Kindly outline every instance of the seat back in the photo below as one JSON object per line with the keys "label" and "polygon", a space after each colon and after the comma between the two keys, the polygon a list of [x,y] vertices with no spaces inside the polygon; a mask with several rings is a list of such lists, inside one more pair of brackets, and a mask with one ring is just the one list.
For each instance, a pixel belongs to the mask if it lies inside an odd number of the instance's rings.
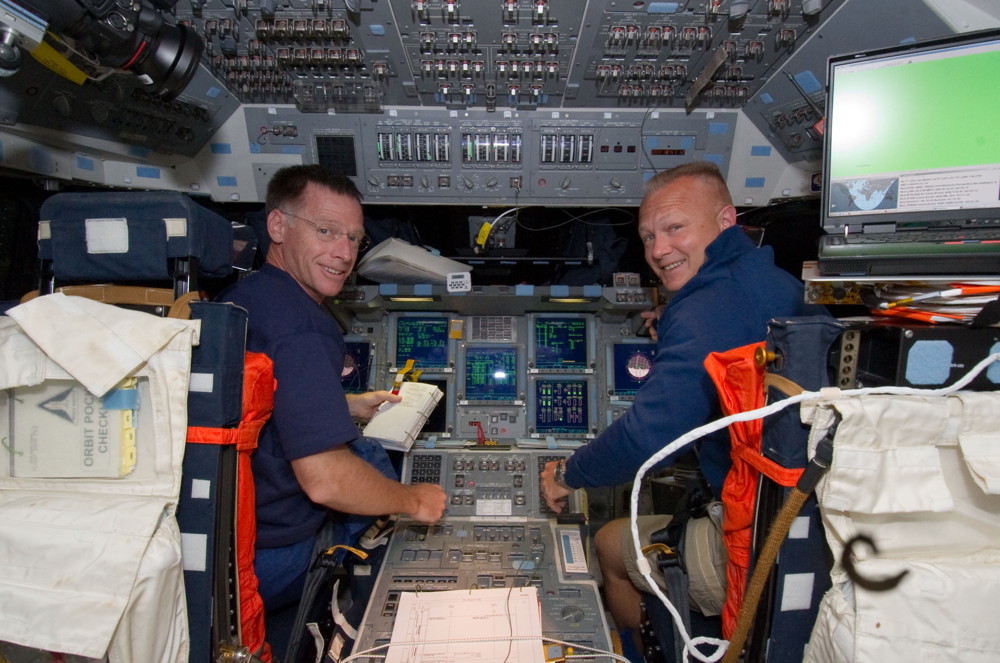
{"label": "seat back", "polygon": [[231,274],[235,235],[230,222],[178,192],[111,192],[63,193],[50,197],[41,208],[38,238],[41,274],[39,290],[22,298],[22,302],[55,291],[162,316],[200,320],[200,338],[191,355],[191,374],[187,405],[188,440],[202,443],[188,444],[183,460],[177,516],[181,537],[191,660],[219,660],[223,650],[238,653],[249,634],[251,652],[270,660],[263,648],[263,609],[253,609],[246,623],[246,606],[259,602],[252,573],[254,522],[253,494],[248,465],[251,437],[243,429],[244,368],[247,313],[234,305],[199,301],[199,278],[223,278]]}
{"label": "seat back", "polygon": [[232,270],[233,230],[229,221],[183,194],[169,191],[110,192],[59,193],[46,200],[41,207],[38,237],[40,272],[39,291],[44,294],[63,284],[86,283],[171,283],[176,297],[198,289],[199,277],[227,277]]}

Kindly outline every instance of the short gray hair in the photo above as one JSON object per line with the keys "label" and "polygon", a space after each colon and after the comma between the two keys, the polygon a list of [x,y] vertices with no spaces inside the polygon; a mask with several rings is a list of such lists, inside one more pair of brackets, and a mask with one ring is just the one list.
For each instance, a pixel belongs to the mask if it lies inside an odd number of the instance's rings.
{"label": "short gray hair", "polygon": [[694,178],[705,184],[716,188],[718,200],[725,205],[733,205],[732,198],[727,186],[725,179],[717,165],[708,161],[693,161],[658,173],[645,183],[644,194],[647,196],[680,179],[687,177]]}
{"label": "short gray hair", "polygon": [[310,183],[324,188],[331,192],[351,197],[361,203],[362,195],[353,181],[346,176],[316,164],[285,166],[275,172],[268,184],[265,203],[267,212],[284,208],[286,204],[296,201]]}

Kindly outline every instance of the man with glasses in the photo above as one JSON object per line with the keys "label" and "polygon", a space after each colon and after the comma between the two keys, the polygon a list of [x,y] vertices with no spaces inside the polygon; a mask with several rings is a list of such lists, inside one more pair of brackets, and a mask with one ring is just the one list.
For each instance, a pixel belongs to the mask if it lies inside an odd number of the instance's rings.
{"label": "man with glasses", "polygon": [[359,456],[358,429],[352,417],[369,419],[382,402],[401,400],[387,391],[345,395],[340,382],[346,348],[340,328],[322,304],[324,299],[339,294],[368,239],[364,231],[361,194],[351,180],[317,165],[280,168],[269,182],[266,199],[267,229],[271,241],[264,265],[220,297],[249,311],[247,350],[266,354],[273,362],[276,384],[273,414],[261,433],[252,464],[256,494],[257,538],[254,566],[265,607],[268,642],[279,655],[283,654],[312,555],[315,537],[331,512],[368,516],[403,513],[420,522],[433,523],[443,515],[446,498],[440,486],[428,484],[405,485],[390,479]]}

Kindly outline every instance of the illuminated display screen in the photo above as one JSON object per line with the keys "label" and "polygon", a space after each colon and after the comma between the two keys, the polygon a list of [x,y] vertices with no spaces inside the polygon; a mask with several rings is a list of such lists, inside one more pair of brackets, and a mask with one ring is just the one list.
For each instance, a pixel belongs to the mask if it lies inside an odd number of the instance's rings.
{"label": "illuminated display screen", "polygon": [[441,318],[399,317],[396,326],[396,367],[403,367],[409,358],[414,360],[416,369],[427,369],[446,368],[448,364],[448,319]]}
{"label": "illuminated display screen", "polygon": [[[995,218],[1000,180],[1000,135],[982,119],[996,114],[1000,98],[1000,86],[983,82],[1000,78],[1000,40],[992,35],[981,37],[972,34],[922,44],[910,43],[862,54],[846,54],[829,60],[829,91],[824,151],[823,192],[828,232],[833,232],[837,224],[871,221],[888,224],[901,221],[964,220],[980,216],[975,210],[983,210],[987,218]],[[945,95],[928,95],[927,90],[948,90]]]}
{"label": "illuminated display screen", "polygon": [[631,344],[619,343],[613,345],[613,362],[612,373],[614,394],[618,396],[635,396],[640,386],[648,380],[652,372],[656,349],[655,344]]}
{"label": "illuminated display screen", "polygon": [[562,433],[583,434],[589,432],[588,395],[588,386],[585,380],[538,380],[535,384],[535,432],[540,433]]}
{"label": "illuminated display screen", "polygon": [[346,342],[347,350],[344,357],[344,365],[342,370],[341,379],[343,388],[346,393],[362,393],[369,390],[369,374],[371,363],[371,348],[368,342]]}
{"label": "illuminated display screen", "polygon": [[556,369],[584,369],[588,367],[587,362],[588,356],[586,318],[540,318],[535,320],[535,351],[534,362],[535,368],[543,370]]}
{"label": "illuminated display screen", "polygon": [[498,348],[477,347],[466,349],[466,360],[465,399],[472,401],[512,402],[517,398],[517,348],[510,347]]}

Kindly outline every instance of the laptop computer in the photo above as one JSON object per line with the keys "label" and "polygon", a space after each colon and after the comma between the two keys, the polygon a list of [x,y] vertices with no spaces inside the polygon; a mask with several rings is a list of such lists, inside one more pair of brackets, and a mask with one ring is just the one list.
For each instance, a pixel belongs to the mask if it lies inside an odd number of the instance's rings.
{"label": "laptop computer", "polygon": [[991,29],[832,57],[828,60],[828,90],[822,192],[822,227],[826,234],[819,239],[818,266],[822,276],[1000,275],[1000,134],[997,130],[1000,99],[1000,29]]}

